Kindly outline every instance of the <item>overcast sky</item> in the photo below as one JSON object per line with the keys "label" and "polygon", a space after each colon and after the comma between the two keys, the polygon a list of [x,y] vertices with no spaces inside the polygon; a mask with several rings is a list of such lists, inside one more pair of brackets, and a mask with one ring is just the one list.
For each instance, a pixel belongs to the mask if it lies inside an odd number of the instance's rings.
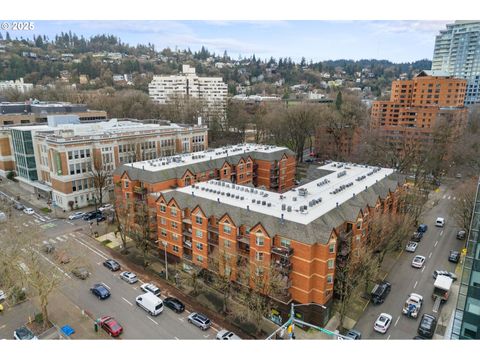
{"label": "overcast sky", "polygon": [[[70,31],[88,38],[93,35],[106,33],[115,35],[131,45],[153,43],[158,50],[166,47],[184,49],[189,48],[194,52],[203,46],[218,54],[223,54],[225,49],[231,57],[255,55],[262,58],[279,57],[290,57],[298,62],[303,55],[307,60],[350,59],[385,59],[395,62],[409,62],[432,57],[436,34],[450,21],[427,20],[401,21],[320,21],[149,21],[35,21],[34,35],[44,34],[51,38],[60,33]],[[11,32],[11,36],[32,37],[32,32]]]}

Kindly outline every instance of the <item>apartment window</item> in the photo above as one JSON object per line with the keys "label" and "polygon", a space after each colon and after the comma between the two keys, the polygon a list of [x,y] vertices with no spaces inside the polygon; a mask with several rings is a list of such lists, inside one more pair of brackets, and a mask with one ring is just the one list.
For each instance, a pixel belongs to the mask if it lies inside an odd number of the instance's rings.
{"label": "apartment window", "polygon": [[361,236],[359,235],[356,236],[356,241],[359,242],[360,242]]}
{"label": "apartment window", "polygon": [[203,237],[203,234],[201,230],[196,230],[195,235],[196,233],[196,237],[201,238]]}
{"label": "apartment window", "polygon": [[231,227],[228,225],[223,225],[223,231],[227,234],[231,234]]}
{"label": "apartment window", "polygon": [[223,175],[227,175],[227,169],[224,169],[223,171]]}
{"label": "apartment window", "polygon": [[173,252],[174,252],[178,253],[179,249],[179,247],[175,245],[173,245],[172,249],[173,247]]}
{"label": "apartment window", "polygon": [[203,220],[204,219],[200,216],[196,216],[196,224],[197,224],[201,225]]}
{"label": "apartment window", "polygon": [[334,261],[335,260],[331,259],[327,261],[327,268],[329,269],[333,269],[334,267]]}
{"label": "apartment window", "polygon": [[196,248],[201,251],[203,250],[203,244],[198,242],[196,244]]}
{"label": "apartment window", "polygon": [[71,160],[72,160],[73,156],[73,155],[72,151],[69,151],[68,154],[68,159]]}
{"label": "apartment window", "polygon": [[255,260],[256,259],[258,261],[263,261],[264,257],[264,253],[260,252],[256,252]]}
{"label": "apartment window", "polygon": [[259,246],[263,246],[264,244],[264,239],[263,235],[257,235],[256,238],[256,245]]}
{"label": "apartment window", "polygon": [[357,222],[356,227],[357,229],[361,229],[362,225],[362,221],[358,221],[360,222]]}
{"label": "apartment window", "polygon": [[287,239],[283,239],[283,237],[280,242],[281,246],[286,247],[290,247],[291,241]]}
{"label": "apartment window", "polygon": [[163,204],[161,204],[160,207],[160,211],[164,213],[166,212],[166,206]]}
{"label": "apartment window", "polygon": [[199,262],[203,262],[203,256],[199,255],[197,255],[197,261]]}
{"label": "apartment window", "polygon": [[177,216],[177,210],[175,208],[171,208],[171,215],[173,216]]}
{"label": "apartment window", "polygon": [[329,246],[329,253],[333,253],[335,252],[335,248],[336,244],[334,243],[330,243]]}
{"label": "apartment window", "polygon": [[162,237],[166,237],[167,235],[167,233],[165,229],[162,229],[161,231],[161,235]]}
{"label": "apartment window", "polygon": [[173,229],[177,229],[178,227],[177,223],[173,221],[172,220],[171,225]]}
{"label": "apartment window", "polygon": [[333,275],[327,275],[327,284],[332,284],[333,282]]}
{"label": "apartment window", "polygon": [[124,183],[125,188],[128,188],[129,187],[129,183],[130,182],[126,181]]}
{"label": "apartment window", "polygon": [[166,225],[166,219],[162,217],[160,220],[160,222],[162,225]]}
{"label": "apartment window", "polygon": [[231,241],[229,240],[225,240],[224,243],[225,248],[230,248],[231,245]]}

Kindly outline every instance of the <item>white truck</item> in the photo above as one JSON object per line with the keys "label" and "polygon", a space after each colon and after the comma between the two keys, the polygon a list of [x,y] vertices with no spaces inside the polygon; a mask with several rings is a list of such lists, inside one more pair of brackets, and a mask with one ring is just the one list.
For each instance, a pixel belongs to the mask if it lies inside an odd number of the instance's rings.
{"label": "white truck", "polygon": [[420,312],[421,307],[423,303],[423,296],[420,295],[415,293],[411,293],[406,301],[404,306],[402,310],[402,313],[408,316],[413,318],[417,318]]}
{"label": "white truck", "polygon": [[450,290],[453,280],[453,279],[447,276],[443,275],[438,275],[436,279],[434,284],[434,288],[432,296],[433,300],[437,301],[438,297],[442,303],[448,300]]}

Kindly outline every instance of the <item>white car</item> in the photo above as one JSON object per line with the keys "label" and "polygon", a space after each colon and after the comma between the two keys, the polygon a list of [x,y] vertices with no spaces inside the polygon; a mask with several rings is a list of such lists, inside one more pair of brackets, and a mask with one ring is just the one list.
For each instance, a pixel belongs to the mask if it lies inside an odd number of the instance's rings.
{"label": "white car", "polygon": [[422,268],[425,262],[426,258],[423,256],[418,255],[416,256],[415,256],[412,262],[412,267],[418,268]]}
{"label": "white car", "polygon": [[218,340],[241,340],[241,338],[239,336],[232,332],[224,329],[222,329],[217,333],[216,338]]}
{"label": "white car", "polygon": [[140,286],[140,288],[145,292],[149,292],[155,295],[156,296],[160,296],[160,290],[158,287],[151,283],[146,283]]}
{"label": "white car", "polygon": [[103,204],[98,210],[102,211],[101,212],[111,209],[113,209],[113,205],[111,204]]}
{"label": "white car", "polygon": [[136,283],[138,280],[136,274],[133,273],[128,271],[124,271],[120,273],[120,277],[127,282],[131,284]]}
{"label": "white car", "polygon": [[81,219],[85,213],[83,212],[76,212],[73,214],[69,215],[68,219],[71,220]]}
{"label": "white car", "polygon": [[435,226],[440,227],[444,227],[445,223],[445,219],[441,217],[439,217],[436,219]]}
{"label": "white car", "polygon": [[4,301],[6,298],[5,294],[3,290],[0,290],[0,302]]}
{"label": "white car", "polygon": [[406,246],[406,247],[405,251],[410,252],[415,252],[417,247],[418,247],[418,243],[413,241],[410,241]]}
{"label": "white car", "polygon": [[33,209],[31,208],[26,208],[22,211],[26,214],[31,215],[35,213]]}
{"label": "white car", "polygon": [[375,322],[374,326],[374,330],[380,333],[385,334],[391,324],[392,320],[392,316],[389,314],[385,313],[381,313]]}

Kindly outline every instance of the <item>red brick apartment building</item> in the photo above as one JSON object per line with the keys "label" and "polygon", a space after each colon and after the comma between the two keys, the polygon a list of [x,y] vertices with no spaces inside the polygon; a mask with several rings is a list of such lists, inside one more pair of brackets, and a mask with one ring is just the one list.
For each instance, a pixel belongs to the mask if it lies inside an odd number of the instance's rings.
{"label": "red brick apartment building", "polygon": [[[278,302],[277,314],[286,314],[286,305],[292,301],[300,303],[316,303],[330,305],[333,293],[337,252],[337,244],[346,239],[352,239],[352,249],[367,236],[368,220],[378,211],[396,211],[398,195],[402,190],[402,179],[390,169],[376,168],[361,165],[338,163],[331,163],[318,168],[314,173],[315,178],[300,187],[281,193],[224,181],[220,178],[197,181],[188,185],[183,181],[175,188],[154,191],[155,179],[166,180],[150,169],[139,171],[138,167],[125,166],[118,171],[117,186],[119,196],[128,201],[142,198],[149,191],[149,203],[155,207],[159,249],[163,254],[165,241],[170,260],[189,262],[199,268],[209,268],[210,259],[220,253],[231,259],[228,270],[235,281],[246,286],[254,287],[253,276],[267,271],[273,267],[281,273],[284,291],[272,297]],[[284,149],[284,155],[279,150],[277,157],[294,156]]]}
{"label": "red brick apartment building", "polygon": [[315,138],[314,151],[318,158],[322,160],[335,159],[343,161],[351,158],[351,156],[357,152],[361,143],[362,131],[361,127],[346,127],[342,129],[335,130],[335,135],[329,127],[319,127],[316,129]]}
{"label": "red brick apartment building", "polygon": [[446,125],[452,139],[458,137],[465,129],[467,122],[467,109],[464,105],[464,101],[466,89],[466,80],[453,77],[441,72],[429,71],[423,71],[411,80],[397,80],[392,82],[391,97],[389,101],[373,101],[371,116],[371,127],[375,130],[388,142],[397,146],[396,150],[401,152],[404,143],[417,147],[431,143],[433,134],[436,128],[441,125]]}

